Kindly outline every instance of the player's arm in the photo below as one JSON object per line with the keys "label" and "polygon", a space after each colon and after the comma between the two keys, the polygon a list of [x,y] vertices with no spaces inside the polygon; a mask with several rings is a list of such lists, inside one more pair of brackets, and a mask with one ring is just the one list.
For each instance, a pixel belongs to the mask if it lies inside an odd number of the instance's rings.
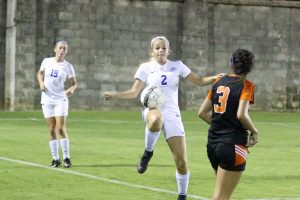
{"label": "player's arm", "polygon": [[248,113],[249,105],[249,100],[240,100],[239,103],[239,105],[237,113],[237,118],[242,124],[244,128],[249,130],[251,132],[250,134],[248,146],[252,146],[256,144],[258,142],[257,137],[258,130],[257,130],[252,121]]}
{"label": "player's arm", "polygon": [[137,97],[142,88],[143,88],[144,84],[141,80],[137,79],[136,80],[133,85],[129,90],[121,92],[109,91],[105,91],[104,93],[104,97],[106,100],[115,99],[133,99]]}
{"label": "player's arm", "polygon": [[76,77],[72,77],[70,78],[71,84],[70,89],[69,87],[66,91],[67,96],[70,97],[72,95],[73,95],[74,92],[77,87],[77,82]]}
{"label": "player's arm", "polygon": [[188,80],[200,86],[203,86],[208,85],[212,83],[216,80],[220,78],[226,74],[222,73],[214,76],[202,77],[192,72],[187,76],[187,80]]}
{"label": "player's arm", "polygon": [[198,112],[198,116],[203,120],[209,124],[211,124],[211,118],[212,114],[211,112],[212,108],[211,101],[207,96],[204,101],[200,107]]}
{"label": "player's arm", "polygon": [[37,78],[40,88],[41,91],[45,91],[46,89],[46,87],[45,87],[43,79],[44,79],[44,71],[40,70],[38,71],[36,77],[37,75]]}

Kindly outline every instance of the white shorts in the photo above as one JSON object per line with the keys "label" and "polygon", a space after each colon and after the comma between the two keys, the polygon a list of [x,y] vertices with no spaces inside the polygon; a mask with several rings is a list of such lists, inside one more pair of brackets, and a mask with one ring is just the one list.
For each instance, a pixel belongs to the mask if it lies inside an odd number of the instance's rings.
{"label": "white shorts", "polygon": [[[185,134],[184,127],[182,122],[180,113],[176,114],[171,114],[163,112],[162,113],[164,121],[163,125],[162,130],[164,134],[165,139],[167,139],[176,136],[185,136]],[[143,120],[144,120],[146,124],[146,117],[149,111],[149,109],[144,109],[142,113]]]}
{"label": "white shorts", "polygon": [[48,118],[58,116],[68,116],[68,110],[69,106],[68,101],[64,101],[54,104],[42,104],[42,108],[44,116],[44,118]]}

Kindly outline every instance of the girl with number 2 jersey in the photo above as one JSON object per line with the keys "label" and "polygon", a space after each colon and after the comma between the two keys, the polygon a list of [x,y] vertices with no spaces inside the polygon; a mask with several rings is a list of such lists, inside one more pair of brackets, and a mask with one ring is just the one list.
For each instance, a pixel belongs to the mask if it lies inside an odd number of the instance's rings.
{"label": "girl with number 2 jersey", "polygon": [[166,101],[164,107],[160,109],[151,109],[145,108],[143,111],[143,116],[146,125],[145,130],[145,148],[144,153],[139,162],[137,169],[140,174],[144,173],[153,154],[154,148],[160,134],[160,131],[163,131],[166,140],[173,155],[176,166],[176,177],[178,188],[178,200],[185,200],[187,197],[187,193],[190,174],[187,165],[187,161],[185,133],[178,104],[178,89],[180,77],[184,78],[200,86],[207,85],[223,75],[207,77],[200,77],[192,72],[187,66],[180,61],[171,61],[167,59],[170,52],[169,42],[166,37],[162,36],[152,38],[149,50],[151,61],[140,65],[135,75],[135,81],[131,89],[122,92],[108,91],[104,92],[104,96],[106,100],[115,99],[132,99],[137,97],[144,86],[153,85],[161,88],[165,96]]}

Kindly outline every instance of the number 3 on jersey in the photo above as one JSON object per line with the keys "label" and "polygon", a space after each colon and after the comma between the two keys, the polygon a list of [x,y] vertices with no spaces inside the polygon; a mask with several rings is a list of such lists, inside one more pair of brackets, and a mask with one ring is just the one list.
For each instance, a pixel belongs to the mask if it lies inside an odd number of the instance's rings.
{"label": "number 3 on jersey", "polygon": [[217,89],[216,93],[219,94],[218,104],[214,104],[214,111],[217,113],[221,113],[221,114],[225,112],[226,110],[227,102],[230,91],[230,88],[228,87],[223,86],[219,86]]}

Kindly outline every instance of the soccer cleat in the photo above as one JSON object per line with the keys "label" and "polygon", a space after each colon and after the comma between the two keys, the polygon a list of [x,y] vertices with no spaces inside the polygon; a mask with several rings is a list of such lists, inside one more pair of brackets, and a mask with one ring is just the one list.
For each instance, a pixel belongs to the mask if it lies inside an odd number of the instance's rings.
{"label": "soccer cleat", "polygon": [[179,194],[178,197],[178,199],[176,200],[186,200],[187,199],[187,195],[183,195]]}
{"label": "soccer cleat", "polygon": [[69,158],[65,158],[67,159],[64,159],[64,167],[66,168],[70,168],[72,164],[71,165],[71,160]]}
{"label": "soccer cleat", "polygon": [[51,167],[55,168],[60,166],[61,163],[59,159],[58,160],[54,160],[53,158],[51,165]]}
{"label": "soccer cleat", "polygon": [[153,150],[152,152],[146,151],[148,150],[145,150],[143,155],[140,160],[137,168],[138,173],[142,174],[147,170],[148,164],[150,160],[153,155]]}

